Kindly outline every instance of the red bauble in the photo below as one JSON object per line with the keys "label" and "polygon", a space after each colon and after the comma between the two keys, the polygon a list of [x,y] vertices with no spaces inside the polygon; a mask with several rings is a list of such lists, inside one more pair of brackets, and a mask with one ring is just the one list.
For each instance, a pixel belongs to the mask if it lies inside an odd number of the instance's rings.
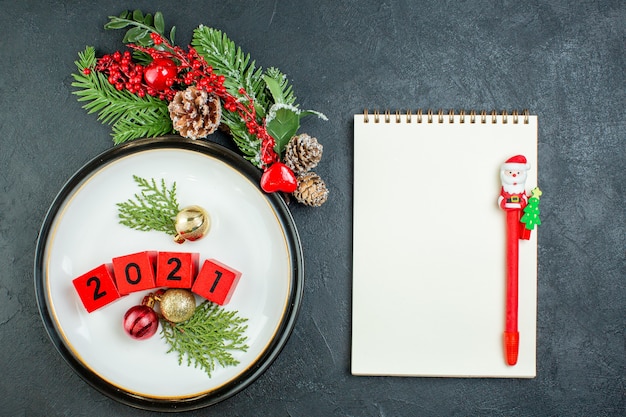
{"label": "red bauble", "polygon": [[276,162],[270,166],[263,174],[260,181],[261,188],[268,193],[279,191],[290,193],[294,192],[297,188],[297,180],[293,171],[283,163],[279,162]]}
{"label": "red bauble", "polygon": [[150,64],[145,67],[144,72],[144,80],[148,86],[156,90],[165,90],[171,86],[177,75],[177,67],[174,61],[168,58],[155,58]]}
{"label": "red bauble", "polygon": [[149,338],[155,334],[158,328],[159,320],[157,314],[151,307],[144,305],[137,305],[129,309],[124,316],[123,323],[125,331],[133,338],[139,340],[143,340]]}

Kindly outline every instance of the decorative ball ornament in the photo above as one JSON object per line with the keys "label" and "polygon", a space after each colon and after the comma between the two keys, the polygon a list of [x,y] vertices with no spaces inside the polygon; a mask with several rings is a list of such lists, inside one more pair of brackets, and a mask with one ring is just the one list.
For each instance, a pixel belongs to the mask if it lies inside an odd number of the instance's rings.
{"label": "decorative ball ornament", "polygon": [[177,66],[175,62],[168,58],[156,58],[149,64],[148,64],[144,70],[143,76],[145,81],[148,86],[156,90],[164,90],[170,87],[173,83],[177,76]]}
{"label": "decorative ball ornament", "polygon": [[202,208],[196,205],[193,205],[182,209],[176,216],[175,221],[175,228],[177,233],[174,238],[175,243],[182,243],[186,240],[193,241],[200,239],[206,235],[210,228],[210,218],[207,212]]}
{"label": "decorative ball ornament", "polygon": [[157,331],[159,323],[159,318],[153,308],[154,300],[151,296],[145,296],[141,305],[131,307],[125,314],[123,320],[124,329],[128,335],[137,340],[144,340],[153,336]]}
{"label": "decorative ball ornament", "polygon": [[160,312],[164,319],[173,323],[179,323],[187,320],[194,314],[196,306],[196,298],[190,290],[174,288],[175,289],[169,289],[163,292],[161,291],[156,294],[155,299],[159,301]]}

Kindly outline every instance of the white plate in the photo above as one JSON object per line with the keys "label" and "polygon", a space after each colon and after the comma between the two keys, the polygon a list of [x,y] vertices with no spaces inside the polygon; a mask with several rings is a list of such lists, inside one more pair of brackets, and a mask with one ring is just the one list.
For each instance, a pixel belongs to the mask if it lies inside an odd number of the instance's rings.
{"label": "white plate", "polygon": [[[260,173],[249,162],[220,146],[207,142],[171,137],[141,140],[113,148],[94,159],[73,176],[58,195],[45,220],[38,241],[35,263],[35,285],[41,314],[52,341],[66,360],[84,379],[102,392],[124,403],[144,409],[179,411],[207,406],[233,395],[247,386],[268,367],[285,343],[293,327],[302,296],[303,270],[300,242],[292,218],[279,195],[268,195],[259,188]],[[223,307],[247,318],[247,352],[233,352],[240,365],[228,367],[217,367],[210,377],[201,369],[178,364],[176,353],[166,354],[168,346],[158,333],[146,341],[132,340],[123,330],[122,317],[131,306],[139,304],[147,291],[130,294],[92,313],[87,313],[72,284],[73,279],[104,263],[110,263],[112,258],[146,250],[198,252],[201,260],[215,259],[243,273],[231,301]],[[177,244],[164,232],[142,232],[119,225],[116,204],[127,200],[139,191],[132,175],[164,181],[170,187],[175,181],[179,206],[199,205],[209,213],[212,222],[209,234],[201,240]]]}

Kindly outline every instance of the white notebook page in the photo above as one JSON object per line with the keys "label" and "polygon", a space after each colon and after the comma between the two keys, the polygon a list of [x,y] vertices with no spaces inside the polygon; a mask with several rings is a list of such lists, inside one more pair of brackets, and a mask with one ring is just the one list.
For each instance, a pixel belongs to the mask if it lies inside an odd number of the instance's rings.
{"label": "white notebook page", "polygon": [[521,115],[515,124],[510,114],[504,124],[502,115],[493,123],[490,115],[483,124],[478,116],[472,124],[467,115],[463,124],[457,114],[451,123],[447,114],[440,123],[436,115],[429,124],[425,115],[419,124],[415,113],[409,122],[403,114],[399,124],[393,115],[387,123],[383,117],[376,124],[371,114],[365,124],[363,115],[354,116],[354,188],[352,374],[359,375],[436,376],[459,377],[534,377],[536,372],[537,227],[528,241],[520,241],[519,294],[519,324],[520,342],[518,363],[512,367],[506,364],[503,345],[505,313],[505,213],[497,205],[500,188],[499,170],[502,163],[513,155],[524,154],[531,165],[526,184],[527,191],[537,186],[537,116],[529,116],[527,125]]}

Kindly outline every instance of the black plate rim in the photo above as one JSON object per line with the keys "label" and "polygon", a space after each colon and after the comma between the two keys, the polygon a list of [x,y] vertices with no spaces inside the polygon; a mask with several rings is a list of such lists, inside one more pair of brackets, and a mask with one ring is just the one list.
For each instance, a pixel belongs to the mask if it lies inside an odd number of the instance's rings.
{"label": "black plate rim", "polygon": [[37,305],[47,333],[54,346],[66,362],[84,381],[103,394],[119,402],[129,406],[150,411],[173,412],[193,410],[213,405],[237,394],[250,385],[264,373],[279,355],[293,331],[302,301],[304,282],[304,262],[300,238],[291,213],[281,195],[276,193],[263,193],[284,230],[288,249],[291,257],[292,279],[285,313],[277,330],[276,335],[256,361],[234,380],[208,393],[189,398],[172,400],[141,397],[119,389],[94,374],[72,354],[56,330],[53,318],[46,300],[44,273],[44,258],[46,243],[56,216],[68,197],[82,180],[101,167],[119,158],[146,150],[163,149],[191,150],[215,157],[236,169],[260,189],[261,172],[241,156],[219,144],[203,140],[191,140],[176,136],[163,136],[165,137],[139,139],[109,148],[82,166],[64,185],[53,201],[46,215],[38,236],[35,253],[34,270],[34,282]]}

